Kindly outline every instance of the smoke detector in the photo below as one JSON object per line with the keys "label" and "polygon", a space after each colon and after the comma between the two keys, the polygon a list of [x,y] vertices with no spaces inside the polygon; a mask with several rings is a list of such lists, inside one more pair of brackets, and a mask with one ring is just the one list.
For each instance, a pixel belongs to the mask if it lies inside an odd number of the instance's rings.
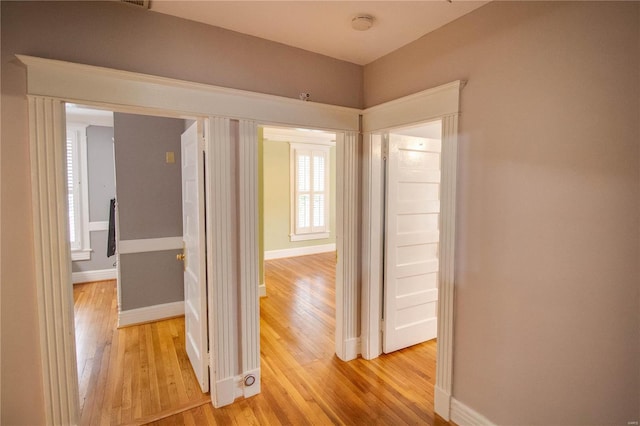
{"label": "smoke detector", "polygon": [[370,15],[362,14],[364,15],[359,15],[353,18],[351,24],[353,29],[359,31],[366,31],[372,27],[374,21],[374,17]]}

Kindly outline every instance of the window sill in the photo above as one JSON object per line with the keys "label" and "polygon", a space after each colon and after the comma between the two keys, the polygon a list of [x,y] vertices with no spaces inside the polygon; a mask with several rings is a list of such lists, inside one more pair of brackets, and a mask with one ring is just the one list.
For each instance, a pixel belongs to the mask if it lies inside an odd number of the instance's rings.
{"label": "window sill", "polygon": [[290,241],[303,241],[310,240],[327,239],[331,236],[329,232],[324,232],[322,233],[298,234],[290,235]]}
{"label": "window sill", "polygon": [[81,249],[79,250],[72,250],[71,255],[71,260],[73,261],[86,260],[90,260],[91,256],[91,249]]}

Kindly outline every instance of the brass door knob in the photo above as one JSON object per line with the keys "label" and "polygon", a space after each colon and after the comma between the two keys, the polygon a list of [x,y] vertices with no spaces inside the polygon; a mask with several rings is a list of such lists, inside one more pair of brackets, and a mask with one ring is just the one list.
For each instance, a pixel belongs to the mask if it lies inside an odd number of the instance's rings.
{"label": "brass door knob", "polygon": [[176,255],[176,259],[179,261],[184,261],[185,259],[185,254],[183,253],[181,253]]}

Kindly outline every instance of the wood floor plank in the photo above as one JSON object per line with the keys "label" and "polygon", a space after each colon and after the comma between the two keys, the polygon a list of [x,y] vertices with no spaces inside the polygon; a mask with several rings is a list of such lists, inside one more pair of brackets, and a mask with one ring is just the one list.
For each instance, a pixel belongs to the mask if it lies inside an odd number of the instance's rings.
{"label": "wood floor plank", "polygon": [[357,359],[346,363],[339,360],[334,352],[335,310],[335,253],[265,261],[265,279],[269,296],[260,300],[261,354],[261,393],[246,400],[240,399],[230,406],[215,409],[210,403],[210,395],[202,393],[186,354],[183,316],[164,321],[117,329],[115,281],[76,285],[74,291],[81,400],[81,425],[134,425],[315,425],[412,424],[445,426],[449,424],[433,413],[433,396],[435,379],[436,341],[431,341],[368,361]]}

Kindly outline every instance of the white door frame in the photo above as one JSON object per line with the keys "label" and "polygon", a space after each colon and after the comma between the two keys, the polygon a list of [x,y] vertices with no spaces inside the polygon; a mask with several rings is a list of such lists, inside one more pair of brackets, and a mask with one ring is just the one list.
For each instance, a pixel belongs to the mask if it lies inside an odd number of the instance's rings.
{"label": "white door frame", "polygon": [[374,359],[382,353],[381,339],[383,243],[384,226],[383,169],[383,146],[382,135],[392,129],[442,119],[442,166],[440,225],[438,325],[436,379],[434,398],[434,411],[446,420],[450,419],[452,386],[454,269],[455,237],[458,116],[460,112],[459,97],[465,82],[455,81],[450,83],[367,109],[363,113],[364,153],[363,176],[363,226],[362,245],[364,249],[362,260],[362,309],[361,326],[362,356],[366,359]]}
{"label": "white door frame", "polygon": [[[243,249],[257,246],[255,171],[254,167],[256,144],[246,137],[246,129],[256,125],[250,121],[276,123],[287,126],[330,129],[344,135],[344,151],[338,151],[338,167],[347,170],[342,173],[342,198],[348,202],[337,217],[340,259],[337,273],[342,289],[337,293],[336,346],[339,358],[347,360],[357,356],[357,337],[358,243],[350,238],[358,238],[357,192],[358,178],[358,151],[360,110],[308,102],[129,72],[54,60],[16,55],[27,68],[27,94],[29,102],[29,116],[35,270],[39,320],[45,413],[47,424],[76,424],[78,419],[78,393],[73,316],[73,303],[65,203],[64,166],[65,102],[81,103],[114,110],[179,117],[208,117],[209,135],[218,128],[216,121],[232,119],[239,120],[239,157],[248,159],[239,161],[241,178],[237,184],[240,210],[238,231],[224,233],[224,240]],[[227,345],[233,326],[230,316],[209,317],[213,361],[218,363],[211,397],[216,397],[218,383],[224,390],[216,405],[232,402],[234,397],[252,394],[243,385],[245,376],[256,372],[244,370],[259,365],[259,347],[256,343],[257,313],[252,311],[254,316],[241,323],[241,354],[237,352],[238,345]],[[230,179],[228,158],[231,144],[229,133],[223,134],[221,143],[208,141],[207,184],[207,211],[213,213],[207,218],[211,231],[229,229],[230,218],[225,209],[219,210],[214,198],[226,198],[228,194],[214,189]],[[240,288],[240,312],[244,315],[258,304],[257,277],[252,271],[258,264],[247,260],[240,263],[240,277],[209,277],[210,299],[214,312],[224,312],[229,293]],[[208,266],[230,265],[237,260],[226,251],[209,246]],[[234,372],[233,364],[238,358],[241,363]]]}

